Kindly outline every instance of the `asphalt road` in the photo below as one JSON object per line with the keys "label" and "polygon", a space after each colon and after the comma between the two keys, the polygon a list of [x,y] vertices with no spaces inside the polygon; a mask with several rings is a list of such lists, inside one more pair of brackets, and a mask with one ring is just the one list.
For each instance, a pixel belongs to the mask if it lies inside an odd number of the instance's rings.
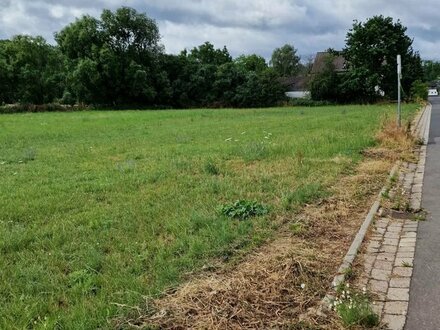
{"label": "asphalt road", "polygon": [[405,330],[440,330],[440,96],[429,98],[432,105],[431,122],[428,145],[423,187],[422,206],[428,213],[427,221],[419,222],[415,255],[413,276],[411,282],[409,307]]}

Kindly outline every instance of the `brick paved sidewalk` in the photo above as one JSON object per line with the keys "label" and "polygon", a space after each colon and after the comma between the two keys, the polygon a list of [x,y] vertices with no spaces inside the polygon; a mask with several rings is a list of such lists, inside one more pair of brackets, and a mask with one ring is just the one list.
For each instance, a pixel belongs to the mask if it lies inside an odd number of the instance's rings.
{"label": "brick paved sidewalk", "polygon": [[[408,307],[410,283],[412,274],[418,224],[417,216],[413,214],[390,212],[388,216],[378,216],[374,224],[373,229],[366,246],[366,251],[363,257],[363,272],[358,282],[358,286],[365,286],[373,295],[373,310],[381,317],[382,323],[392,330],[400,330],[404,328]],[[398,188],[393,194],[404,194],[408,202],[408,206],[414,211],[420,211],[421,206],[422,186],[426,152],[426,146],[421,146],[419,152],[419,164],[404,163],[400,168],[400,176]]]}

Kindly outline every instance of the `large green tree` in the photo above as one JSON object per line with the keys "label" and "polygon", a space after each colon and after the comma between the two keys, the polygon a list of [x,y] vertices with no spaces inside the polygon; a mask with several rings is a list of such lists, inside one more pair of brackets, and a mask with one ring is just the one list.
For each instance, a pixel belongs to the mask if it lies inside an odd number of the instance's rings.
{"label": "large green tree", "polygon": [[81,102],[91,102],[113,104],[125,104],[134,103],[153,104],[158,94],[155,84],[161,73],[157,71],[158,57],[164,50],[159,43],[160,39],[159,31],[156,22],[143,13],[138,13],[134,8],[122,7],[114,11],[106,10],[102,12],[100,21],[89,16],[84,16],[72,23],[56,34],[55,38],[64,54],[72,61],[69,79],[71,83],[71,90]]}
{"label": "large green tree", "polygon": [[3,102],[18,102],[39,104],[51,102],[56,98],[61,97],[64,86],[64,71],[62,55],[57,48],[48,44],[44,38],[40,36],[34,37],[23,35],[18,35],[9,40],[0,42],[0,77],[1,75],[0,100]]}
{"label": "large green tree", "polygon": [[403,76],[402,85],[405,92],[409,93],[411,85],[415,80],[422,78],[423,73],[419,54],[412,49],[412,40],[406,33],[407,28],[399,21],[394,22],[391,17],[385,17],[380,15],[372,17],[364,22],[355,21],[352,27],[347,34],[346,39],[346,45],[343,54],[349,66],[349,80],[345,82],[348,85],[352,84],[357,86],[356,92],[358,97],[367,100],[374,99],[377,95],[376,91],[378,86],[385,94],[388,98],[395,98],[397,92],[396,83],[397,77],[396,71],[397,55],[401,54],[403,67],[402,72]]}
{"label": "large green tree", "polygon": [[272,54],[271,58],[270,63],[274,70],[278,75],[283,77],[288,76],[292,76],[296,74],[300,71],[301,67],[300,62],[300,57],[296,54],[297,52],[293,45],[285,44],[284,46],[275,49]]}
{"label": "large green tree", "polygon": [[255,72],[260,73],[266,70],[268,66],[267,65],[266,61],[263,57],[256,54],[252,54],[250,55],[241,55],[237,57],[234,61],[234,62],[245,71],[251,71]]}
{"label": "large green tree", "polygon": [[424,73],[424,80],[427,82],[431,83],[435,83],[436,81],[440,81],[440,62],[429,60],[427,60],[422,62]]}

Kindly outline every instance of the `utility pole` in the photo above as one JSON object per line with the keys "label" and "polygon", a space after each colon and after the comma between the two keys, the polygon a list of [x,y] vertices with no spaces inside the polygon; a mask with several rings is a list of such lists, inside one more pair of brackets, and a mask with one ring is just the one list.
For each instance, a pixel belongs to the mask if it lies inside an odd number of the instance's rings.
{"label": "utility pole", "polygon": [[397,68],[398,92],[398,96],[397,115],[397,123],[398,127],[401,127],[401,55],[397,55]]}

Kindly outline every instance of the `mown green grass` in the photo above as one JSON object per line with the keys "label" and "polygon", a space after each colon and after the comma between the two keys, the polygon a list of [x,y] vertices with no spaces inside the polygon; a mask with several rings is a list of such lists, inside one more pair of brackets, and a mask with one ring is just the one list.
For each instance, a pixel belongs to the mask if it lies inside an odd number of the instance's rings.
{"label": "mown green grass", "polygon": [[[239,250],[248,249],[266,240],[281,221],[293,219],[295,211],[304,203],[325,195],[338,177],[360,159],[360,151],[374,144],[374,135],[383,116],[394,114],[394,106],[344,106],[303,109],[281,108],[254,110],[200,110],[143,112],[137,111],[22,114],[0,116],[0,328],[94,329],[111,327],[110,320],[126,312],[117,305],[140,305],[145,296],[154,296],[168,286],[177,284],[187,272],[196,271],[214,260],[227,260]],[[267,215],[241,221],[224,217],[219,211],[220,207],[239,199],[254,201],[267,205],[270,211]],[[405,105],[404,112],[406,117],[416,109],[416,105]]]}

